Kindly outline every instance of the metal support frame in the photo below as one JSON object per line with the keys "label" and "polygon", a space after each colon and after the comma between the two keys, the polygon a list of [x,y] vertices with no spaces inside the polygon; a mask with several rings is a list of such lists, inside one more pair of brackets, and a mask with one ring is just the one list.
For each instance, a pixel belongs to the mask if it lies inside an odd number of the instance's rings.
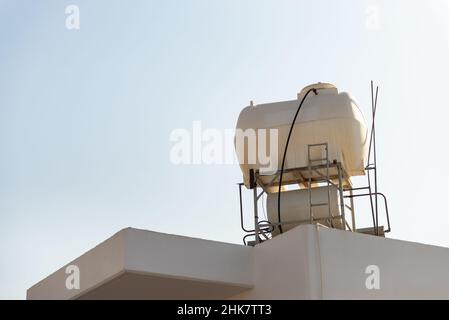
{"label": "metal support frame", "polygon": [[[243,238],[246,245],[246,239],[251,236],[255,237],[253,243],[257,244],[263,241],[260,236],[268,239],[267,233],[271,232],[276,228],[282,225],[312,223],[317,223],[327,221],[332,228],[336,219],[341,219],[343,228],[353,230],[345,220],[345,207],[343,194],[344,190],[344,184],[350,185],[349,177],[339,162],[335,161],[329,161],[328,143],[308,145],[309,151],[309,159],[307,167],[285,169],[283,173],[297,173],[298,181],[285,183],[285,185],[296,184],[303,184],[309,191],[310,218],[306,220],[271,222],[259,220],[258,201],[267,188],[279,183],[275,180],[279,177],[280,171],[275,172],[273,178],[267,183],[262,182],[263,175],[259,175],[258,171],[250,170],[250,179],[253,192],[253,213],[254,229],[249,229],[245,228],[243,218],[243,212],[242,189],[243,183],[239,183],[240,210],[242,230],[248,234]],[[327,191],[327,202],[323,203],[313,203],[312,194],[312,183],[326,183]],[[341,207],[341,214],[334,216],[330,208],[330,186],[337,187],[339,194],[339,198],[342,203]],[[313,207],[328,205],[328,217],[324,218],[315,218],[313,215]],[[310,149],[319,147],[324,148],[325,156],[318,159],[312,159]],[[258,195],[258,186],[263,190]],[[264,225],[260,226],[263,221]],[[303,178],[306,174],[307,178]]]}
{"label": "metal support frame", "polygon": [[339,163],[337,164],[338,172],[338,178],[339,184],[338,182],[339,189],[338,191],[340,199],[341,214],[342,216],[343,230],[346,230],[346,225],[345,210],[345,206],[343,192],[343,184],[342,171],[341,164]]}
{"label": "metal support frame", "polygon": [[260,233],[259,223],[258,212],[258,204],[257,187],[254,187],[253,190],[253,194],[254,200],[253,198],[254,204],[254,221],[255,237],[255,241],[257,245],[260,241],[259,235]]}
{"label": "metal support frame", "polygon": [[[353,187],[347,183],[349,181],[344,170],[339,162],[334,162],[329,164],[329,168],[337,168],[337,174],[326,179],[326,176],[322,174],[313,167],[311,169],[315,174],[313,179],[308,178],[309,182],[308,188],[310,192],[312,182],[316,183],[321,182],[329,181],[329,187],[332,185],[339,189],[340,214],[336,216],[331,215],[331,221],[333,222],[337,219],[341,219],[343,227],[346,230],[357,232],[354,208],[354,198],[365,197],[373,198],[378,195],[383,198],[387,227],[384,233],[390,232],[391,230],[389,215],[389,210],[386,196],[378,191],[375,195],[371,190],[371,186],[357,187]],[[244,183],[239,183],[240,215],[241,228],[246,234],[244,237],[244,243],[246,246],[248,237],[256,237],[252,243],[257,244],[263,241],[261,238],[269,239],[268,235],[280,225],[302,224],[311,223],[317,223],[329,221],[329,217],[323,218],[315,218],[312,213],[309,219],[303,220],[286,221],[278,222],[270,222],[259,219],[258,201],[262,196],[265,191],[258,192],[258,183],[253,189],[253,213],[254,229],[249,229],[245,227],[244,220],[242,187],[244,186]],[[378,223],[374,211],[372,211],[374,219],[373,231],[375,235],[379,235],[378,230]],[[346,210],[351,211],[351,226],[346,220]],[[309,171],[309,167],[304,168],[298,168],[296,170]],[[256,183],[258,180],[258,173],[255,172]],[[338,183],[333,183],[332,179],[338,180]],[[328,203],[317,204],[314,205],[328,205]],[[323,166],[319,165],[319,169],[323,170]],[[344,201],[348,198],[349,204]],[[362,191],[368,191],[364,193],[359,193]],[[347,187],[344,187],[345,183]]]}

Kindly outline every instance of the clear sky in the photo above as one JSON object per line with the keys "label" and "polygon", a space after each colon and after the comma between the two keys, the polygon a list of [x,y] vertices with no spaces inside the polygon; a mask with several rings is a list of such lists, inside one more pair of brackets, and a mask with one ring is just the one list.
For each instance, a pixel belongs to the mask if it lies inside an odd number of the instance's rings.
{"label": "clear sky", "polygon": [[[301,88],[313,82],[331,82],[354,95],[367,115],[370,107],[369,81],[373,78],[380,86],[377,129],[378,143],[379,187],[389,197],[392,229],[389,237],[449,247],[449,215],[445,165],[449,163],[448,138],[449,6],[447,1],[359,1],[289,1],[191,0],[187,1],[51,0],[0,0],[0,298],[24,298],[27,288],[126,226],[230,242],[240,243],[242,234],[239,226],[237,182],[242,181],[238,165],[174,165],[169,161],[170,133],[177,128],[191,129],[193,120],[201,120],[204,127],[223,129],[234,128],[240,110],[253,100],[257,103],[294,99]],[[67,30],[65,8],[70,3],[80,8],[80,30]]]}

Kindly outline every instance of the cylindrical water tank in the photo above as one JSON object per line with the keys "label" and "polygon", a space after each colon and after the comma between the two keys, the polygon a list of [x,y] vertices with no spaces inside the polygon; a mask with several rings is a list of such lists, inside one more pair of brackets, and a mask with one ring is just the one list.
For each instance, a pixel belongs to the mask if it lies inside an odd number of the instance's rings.
{"label": "cylindrical water tank", "polygon": [[[284,232],[302,223],[308,223],[311,217],[310,214],[309,196],[310,196],[313,203],[329,203],[326,205],[313,207],[313,217],[314,221],[328,227],[333,227],[339,229],[343,228],[341,216],[339,197],[337,188],[333,186],[328,187],[324,186],[311,189],[311,196],[308,189],[289,190],[282,193],[280,212],[282,213],[281,220],[285,223],[282,227]],[[278,211],[278,193],[271,193],[267,195],[266,209],[268,222],[275,224],[279,222]],[[279,228],[274,228],[272,235],[275,236],[279,233]]]}
{"label": "cylindrical water tank", "polygon": [[[247,132],[253,130],[257,133],[263,128],[267,132],[271,129],[277,129],[277,138],[272,141],[268,139],[260,144],[260,135],[256,135],[255,148],[251,147],[246,136],[245,140],[236,133],[236,150],[240,163],[245,185],[249,188],[249,169],[257,170],[268,167],[266,160],[261,161],[259,153],[264,154],[258,149],[265,144],[266,153],[272,163],[276,163],[275,169],[280,169],[287,137],[296,111],[300,102],[308,90],[314,87],[317,91],[316,95],[312,92],[306,97],[297,118],[290,140],[284,169],[308,167],[308,145],[314,144],[327,143],[328,147],[329,160],[341,162],[343,167],[349,176],[361,175],[365,174],[365,165],[369,140],[365,119],[356,102],[352,96],[345,92],[339,92],[333,84],[318,83],[306,87],[299,93],[296,100],[286,101],[248,106],[241,111],[237,123],[237,132]],[[250,161],[250,155],[255,152],[255,161]],[[272,145],[277,142],[277,147]]]}

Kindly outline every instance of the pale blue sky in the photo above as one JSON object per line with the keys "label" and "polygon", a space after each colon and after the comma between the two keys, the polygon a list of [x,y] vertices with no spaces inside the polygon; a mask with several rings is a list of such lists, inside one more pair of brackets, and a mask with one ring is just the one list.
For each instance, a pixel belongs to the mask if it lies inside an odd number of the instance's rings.
{"label": "pale blue sky", "polygon": [[[191,128],[193,120],[201,120],[204,126],[218,129],[233,128],[240,111],[251,99],[258,103],[294,99],[299,89],[315,81],[330,82],[356,96],[366,114],[369,109],[369,82],[372,78],[381,86],[378,119],[379,188],[389,196],[393,231],[389,237],[449,247],[449,210],[445,202],[448,197],[445,166],[449,161],[447,134],[449,110],[448,93],[449,55],[449,6],[446,1],[332,1],[236,1],[196,1],[28,0],[0,1],[0,215],[2,230],[0,234],[0,298],[25,298],[25,289],[126,226],[230,242],[241,243],[236,183],[242,179],[238,166],[220,165],[174,166],[169,162],[170,132],[176,128]],[[80,7],[81,30],[72,32],[65,28],[65,7],[70,3]],[[378,12],[378,28],[369,28],[372,8]]]}

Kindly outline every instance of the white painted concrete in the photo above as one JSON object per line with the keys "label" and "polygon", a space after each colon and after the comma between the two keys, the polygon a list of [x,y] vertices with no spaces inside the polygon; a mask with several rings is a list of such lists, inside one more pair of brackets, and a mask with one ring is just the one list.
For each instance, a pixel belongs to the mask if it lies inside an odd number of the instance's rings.
{"label": "white painted concrete", "polygon": [[[339,231],[331,229],[318,231],[322,274],[323,298],[330,299],[449,299],[449,249],[445,248],[404,241],[395,240],[372,236]],[[367,290],[365,286],[366,277],[365,270],[368,265],[378,265],[380,273],[380,290]]]}
{"label": "white painted concrete", "polygon": [[[93,289],[109,281],[119,275],[124,269],[124,232],[120,231],[110,238],[76,259],[66,265],[36,284],[27,290],[27,299],[72,299],[85,292]],[[79,267],[80,271],[80,289],[67,290],[66,286],[66,280],[68,276],[65,272],[68,265],[75,265]]]}
{"label": "white painted concrete", "polygon": [[[302,225],[259,245],[254,248],[199,239],[164,234],[128,228],[123,230],[69,264],[78,264],[81,274],[81,286],[79,290],[66,290],[65,285],[65,266],[28,290],[27,299],[226,299],[443,299],[449,299],[449,249],[325,228],[312,225]],[[378,267],[379,290],[366,288],[366,279],[374,276],[366,273],[367,266]]]}
{"label": "white painted concrete", "polygon": [[306,225],[295,228],[259,245],[254,248],[254,252],[253,279],[254,287],[251,289],[231,298],[233,299],[321,299],[320,268],[316,238],[317,236],[315,227],[311,225]]}
{"label": "white painted concrete", "polygon": [[[186,299],[190,297],[201,299],[216,299],[225,298],[251,288],[252,248],[238,245],[185,237],[128,228],[120,231],[104,242],[52,274],[29,289],[27,293],[27,299],[81,299],[85,298],[98,299],[124,299],[128,298],[139,299],[175,298]],[[68,290],[64,284],[68,275],[64,273],[67,265],[77,265],[80,270],[80,290]]]}
{"label": "white painted concrete", "polygon": [[[280,236],[261,244],[255,248],[254,287],[231,298],[240,299],[449,299],[449,249],[410,242],[390,239],[309,225],[298,227]],[[367,267],[375,265],[379,270],[379,289],[368,289],[365,282],[372,274],[366,273]]]}

